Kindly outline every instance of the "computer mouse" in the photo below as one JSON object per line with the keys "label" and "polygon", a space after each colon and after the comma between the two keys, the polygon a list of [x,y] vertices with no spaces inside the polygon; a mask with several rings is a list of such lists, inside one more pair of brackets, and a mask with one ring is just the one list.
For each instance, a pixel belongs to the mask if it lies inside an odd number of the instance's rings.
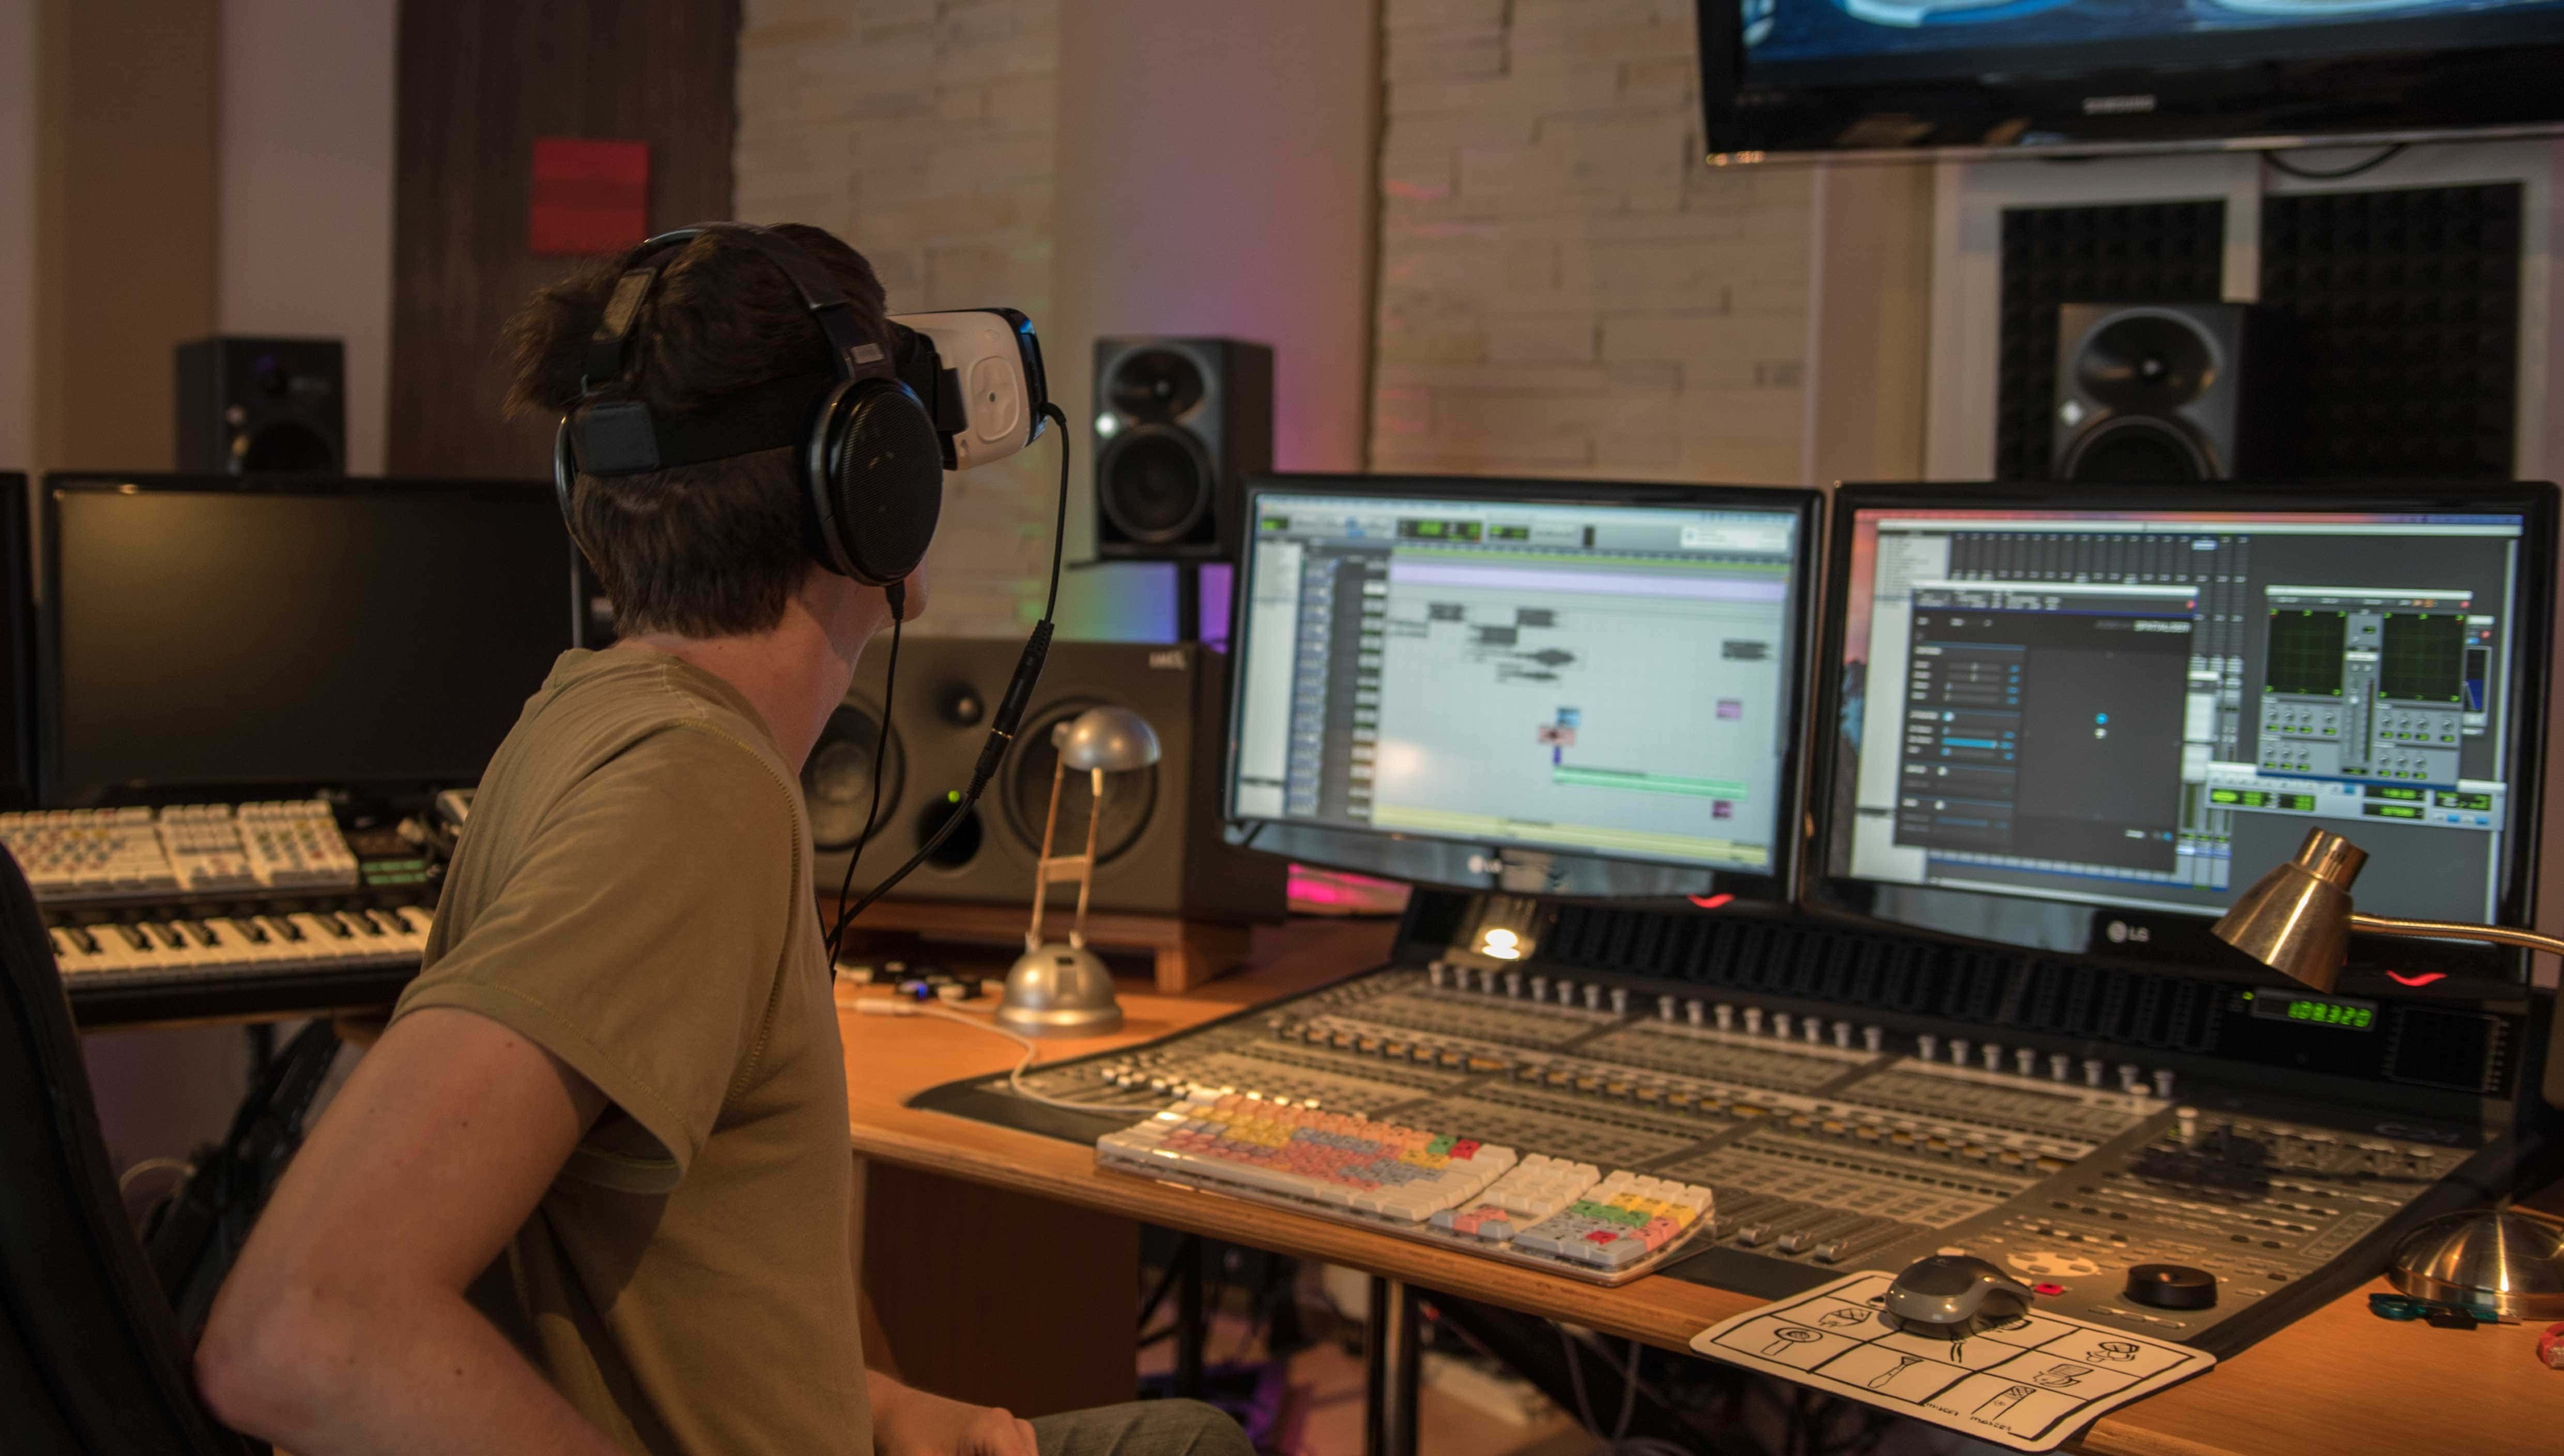
{"label": "computer mouse", "polygon": [[1942,1326],[1962,1325],[1982,1314],[2005,1319],[2027,1310],[2033,1298],[2033,1292],[1987,1261],[1973,1256],[1944,1254],[1920,1259],[1896,1276],[1883,1298],[1887,1312],[1903,1320]]}

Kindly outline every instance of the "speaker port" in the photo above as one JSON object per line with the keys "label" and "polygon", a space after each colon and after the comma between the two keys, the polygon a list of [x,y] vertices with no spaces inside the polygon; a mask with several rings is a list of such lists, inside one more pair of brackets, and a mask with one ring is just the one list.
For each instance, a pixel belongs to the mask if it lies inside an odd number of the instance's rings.
{"label": "speaker port", "polygon": [[921,846],[931,841],[959,811],[963,819],[926,859],[926,866],[947,870],[957,870],[970,863],[981,849],[984,837],[983,825],[975,806],[963,808],[960,805],[958,791],[948,791],[947,795],[924,805],[916,819],[918,842]]}

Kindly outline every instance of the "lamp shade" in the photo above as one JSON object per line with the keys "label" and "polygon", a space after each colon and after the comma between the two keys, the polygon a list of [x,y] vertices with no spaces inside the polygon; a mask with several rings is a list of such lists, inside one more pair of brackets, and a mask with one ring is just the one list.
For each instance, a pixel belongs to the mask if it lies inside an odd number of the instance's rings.
{"label": "lamp shade", "polygon": [[2346,957],[2352,910],[2349,888],[2368,856],[2336,833],[2311,828],[2294,856],[2266,873],[2245,891],[2211,929],[2216,936],[2256,959],[2315,990],[2333,990]]}
{"label": "lamp shade", "polygon": [[1101,706],[1085,711],[1056,729],[1053,737],[1062,763],[1070,770],[1127,771],[1158,763],[1162,753],[1159,738],[1145,718],[1130,709],[1112,706]]}

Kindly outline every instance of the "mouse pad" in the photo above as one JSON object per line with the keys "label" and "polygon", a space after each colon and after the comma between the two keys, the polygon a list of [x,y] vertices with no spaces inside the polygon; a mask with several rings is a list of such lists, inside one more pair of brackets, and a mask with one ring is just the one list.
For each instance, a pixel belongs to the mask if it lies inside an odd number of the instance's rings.
{"label": "mouse pad", "polygon": [[1863,1271],[1712,1326],[1690,1342],[1695,1352],[1952,1429],[1974,1438],[2023,1451],[2051,1451],[2101,1413],[2207,1369],[2216,1357],[2195,1349],[2036,1311],[1977,1328],[1954,1340],[1944,1327],[1908,1327],[1881,1308],[1891,1274]]}

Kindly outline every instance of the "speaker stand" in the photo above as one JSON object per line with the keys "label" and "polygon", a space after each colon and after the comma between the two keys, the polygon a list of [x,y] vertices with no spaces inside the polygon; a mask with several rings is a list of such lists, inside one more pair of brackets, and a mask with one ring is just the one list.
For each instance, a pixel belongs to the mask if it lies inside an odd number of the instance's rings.
{"label": "speaker stand", "polygon": [[[1243,964],[1249,948],[1250,931],[1245,927],[1131,914],[1091,913],[1086,926],[1086,943],[1101,950],[1146,951],[1154,955],[1154,989],[1161,994],[1179,994]],[[850,938],[877,933],[905,934],[929,941],[1021,946],[1028,906],[893,900],[878,901],[847,931]],[[835,905],[823,895],[820,906],[824,924],[835,915]]]}

